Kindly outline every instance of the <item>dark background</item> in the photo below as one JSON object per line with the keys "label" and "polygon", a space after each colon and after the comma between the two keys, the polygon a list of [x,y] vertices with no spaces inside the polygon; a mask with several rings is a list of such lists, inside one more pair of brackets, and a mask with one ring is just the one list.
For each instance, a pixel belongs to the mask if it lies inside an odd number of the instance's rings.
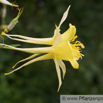
{"label": "dark background", "polygon": [[[31,54],[16,51],[0,49],[0,103],[19,103],[17,102],[24,103],[59,103],[60,101],[60,95],[66,95],[64,94],[71,95],[78,95],[83,94],[87,95],[94,94],[98,95],[99,94],[103,95],[103,0],[16,0],[16,1],[20,7],[24,7],[24,11],[19,20],[19,22],[12,31],[8,32],[11,34],[17,34],[32,37],[41,38],[52,37],[54,32],[55,27],[55,23],[58,25],[64,12],[71,3],[71,6],[68,17],[61,27],[61,33],[68,29],[69,25],[69,23],[71,23],[76,26],[77,30],[78,39],[76,39],[80,41],[85,45],[85,49],[81,52],[85,55],[81,61],[81,59],[78,61],[80,65],[79,69],[77,70],[74,69],[69,62],[65,62],[67,71],[60,90],[57,94],[58,82],[58,80],[54,62],[53,61],[53,60],[42,61],[36,62],[25,67],[7,76],[4,76],[4,73],[12,70],[11,68],[16,62],[29,56]],[[14,8],[7,6],[7,15],[5,19],[7,25],[14,17],[16,17],[18,11]],[[43,46],[41,45],[36,45],[18,42],[19,41],[13,41],[5,37],[4,37],[6,45],[7,44],[21,44],[23,48],[24,47],[34,47]],[[2,4],[0,4],[0,11],[2,7]],[[14,0],[9,0],[10,2],[14,2]],[[2,39],[0,39],[1,44],[2,43]],[[18,65],[18,66],[22,65],[22,63]],[[1,14],[1,10],[0,13]]]}

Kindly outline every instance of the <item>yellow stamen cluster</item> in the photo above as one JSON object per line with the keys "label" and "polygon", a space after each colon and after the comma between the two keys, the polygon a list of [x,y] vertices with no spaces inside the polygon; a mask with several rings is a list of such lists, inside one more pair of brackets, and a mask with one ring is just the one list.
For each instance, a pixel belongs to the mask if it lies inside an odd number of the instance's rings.
{"label": "yellow stamen cluster", "polygon": [[[83,44],[79,41],[75,41],[76,37],[77,39],[77,34],[71,41],[71,45],[73,52],[74,57],[75,56],[77,60],[80,58],[82,59],[82,56],[85,56],[79,52],[81,52],[81,48],[85,48]],[[73,45],[74,40],[75,42]]]}

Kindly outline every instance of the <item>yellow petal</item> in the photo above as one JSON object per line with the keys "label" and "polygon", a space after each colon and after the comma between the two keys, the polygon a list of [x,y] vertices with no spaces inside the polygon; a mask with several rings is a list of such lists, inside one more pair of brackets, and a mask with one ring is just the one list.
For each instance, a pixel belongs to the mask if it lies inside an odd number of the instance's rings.
{"label": "yellow petal", "polygon": [[58,27],[56,25],[56,28],[54,32],[53,41],[53,47],[55,47],[60,43],[62,38],[61,39],[61,35],[59,31],[60,31]]}
{"label": "yellow petal", "polygon": [[62,83],[61,76],[61,74],[58,62],[54,54],[54,61],[56,68],[58,78],[59,82],[59,86],[57,92],[59,91]]}
{"label": "yellow petal", "polygon": [[70,28],[65,32],[62,34],[62,41],[64,41],[69,40],[69,41],[73,39],[76,33],[76,29],[74,25],[70,24],[69,23]]}
{"label": "yellow petal", "polygon": [[72,50],[69,42],[67,41],[65,42],[61,42],[58,46],[54,47],[54,53],[57,59],[60,59],[68,61],[68,59],[71,59],[72,61],[73,57]]}
{"label": "yellow petal", "polygon": [[67,17],[68,13],[69,10],[71,5],[69,5],[69,7],[67,9],[64,13],[59,25],[59,29],[61,25],[63,22],[64,22]]}
{"label": "yellow petal", "polygon": [[58,59],[58,63],[62,70],[63,74],[63,80],[66,72],[66,67],[62,60]]}
{"label": "yellow petal", "polygon": [[74,69],[78,69],[79,67],[79,65],[77,61],[75,60],[70,60],[70,62]]}

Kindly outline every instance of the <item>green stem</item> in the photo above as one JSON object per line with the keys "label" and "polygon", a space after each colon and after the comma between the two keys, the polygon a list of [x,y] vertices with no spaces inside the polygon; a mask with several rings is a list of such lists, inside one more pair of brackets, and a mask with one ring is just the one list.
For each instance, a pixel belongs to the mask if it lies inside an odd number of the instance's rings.
{"label": "green stem", "polygon": [[[6,14],[2,13],[2,24],[0,25],[4,25],[5,23],[5,18]],[[4,3],[3,8],[3,10],[7,9],[6,8],[6,5]],[[7,11],[4,11],[5,12]]]}

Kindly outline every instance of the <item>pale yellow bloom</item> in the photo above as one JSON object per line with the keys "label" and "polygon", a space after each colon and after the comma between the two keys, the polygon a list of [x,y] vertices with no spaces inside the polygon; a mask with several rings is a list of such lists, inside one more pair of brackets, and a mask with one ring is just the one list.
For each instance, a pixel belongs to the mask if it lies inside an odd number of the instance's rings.
{"label": "pale yellow bloom", "polygon": [[8,2],[10,1],[4,0],[0,0],[1,3],[4,4],[16,7],[20,7],[18,5]]}
{"label": "pale yellow bloom", "polygon": [[[78,69],[79,67],[79,65],[77,61],[80,58],[82,58],[83,54],[80,53],[80,47],[83,48],[84,48],[84,45],[78,41],[76,41],[74,40],[78,37],[76,35],[75,37],[76,30],[75,26],[74,26],[71,24],[69,24],[69,29],[65,32],[62,34],[60,34],[60,27],[63,22],[64,22],[67,17],[67,15],[70,7],[70,5],[64,14],[60,22],[59,26],[56,26],[56,29],[54,31],[54,36],[51,38],[37,39],[39,38],[32,38],[24,36],[19,35],[15,35],[5,34],[3,31],[1,35],[4,35],[10,38],[11,39],[23,42],[38,44],[44,44],[51,45],[48,47],[32,48],[18,48],[4,44],[2,44],[3,46],[3,48],[7,48],[9,49],[21,51],[26,52],[34,54],[33,55],[16,63],[17,64],[13,66],[13,68],[19,63],[23,61],[27,60],[32,59],[26,63],[14,70],[8,73],[5,73],[5,75],[7,75],[17,70],[21,69],[21,68],[37,61],[51,59],[53,59],[55,64],[58,77],[59,83],[58,92],[60,88],[62,83],[61,76],[60,68],[62,69],[63,75],[63,79],[64,77],[66,72],[66,68],[65,65],[62,60],[70,61],[70,62],[73,67],[73,68]],[[47,53],[39,57],[35,58],[33,57],[35,57],[39,55],[40,54],[43,53]],[[14,37],[18,37],[19,38],[14,38]],[[34,58],[33,60],[32,58],[33,58]]]}

